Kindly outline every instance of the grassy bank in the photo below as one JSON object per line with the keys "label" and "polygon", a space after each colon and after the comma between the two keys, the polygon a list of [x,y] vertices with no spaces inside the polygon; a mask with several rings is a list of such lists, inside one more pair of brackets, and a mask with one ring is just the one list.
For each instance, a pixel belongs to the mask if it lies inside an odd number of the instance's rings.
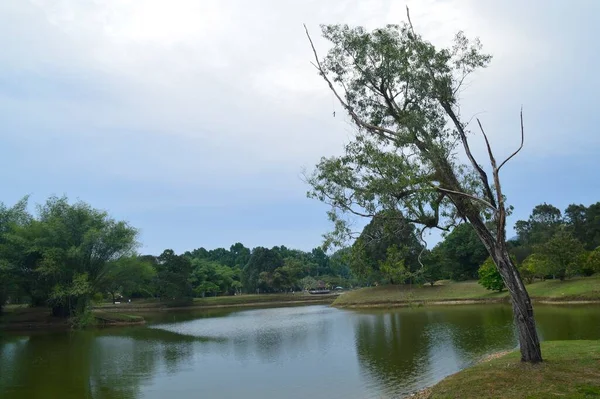
{"label": "grassy bank", "polygon": [[[0,330],[15,330],[19,331],[34,330],[55,330],[68,329],[72,327],[69,319],[63,318],[53,317],[50,309],[45,307],[31,308],[19,305],[20,306],[7,306],[4,313],[0,317]],[[144,318],[140,316],[123,314],[116,312],[106,312],[97,310],[93,312],[94,322],[90,325],[103,326],[130,325],[145,324]]]}
{"label": "grassy bank", "polygon": [[[132,325],[145,323],[144,317],[134,314],[139,313],[150,315],[156,312],[161,312],[173,310],[194,310],[226,308],[270,307],[321,304],[331,304],[337,298],[337,294],[325,295],[313,295],[302,293],[294,294],[275,294],[224,296],[204,298],[197,298],[189,302],[174,302],[149,299],[136,300],[119,304],[107,303],[96,304],[92,307],[96,326]],[[0,330],[27,330],[50,329],[67,329],[71,327],[67,319],[53,317],[49,308],[44,307],[36,308],[30,308],[25,305],[8,305],[0,316]]]}
{"label": "grassy bank", "polygon": [[130,303],[113,304],[109,303],[97,304],[95,308],[106,312],[115,311],[132,312],[141,311],[145,312],[155,310],[159,311],[170,309],[205,309],[231,307],[275,306],[279,305],[284,306],[298,304],[332,304],[337,297],[335,294],[327,295],[313,295],[302,293],[294,294],[270,294],[256,295],[252,294],[232,296],[222,296],[202,298],[196,298],[192,301],[188,303],[176,303],[151,299],[141,300],[135,300]]}
{"label": "grassy bank", "polygon": [[[475,281],[458,282],[442,281],[433,286],[427,285],[422,287],[401,285],[372,287],[348,292],[341,295],[334,301],[333,306],[340,307],[390,307],[418,303],[436,303],[501,301],[509,299],[506,291],[498,293],[489,291],[485,289]],[[584,277],[564,281],[554,280],[540,281],[526,286],[534,301],[600,301],[600,276]]]}
{"label": "grassy bank", "polygon": [[540,398],[600,398],[600,341],[551,341],[542,343],[542,349],[545,361],[539,365],[522,364],[518,350],[501,357],[486,361],[448,377],[430,389],[417,396],[422,399],[440,399],[459,398],[463,399],[520,398],[536,399]]}

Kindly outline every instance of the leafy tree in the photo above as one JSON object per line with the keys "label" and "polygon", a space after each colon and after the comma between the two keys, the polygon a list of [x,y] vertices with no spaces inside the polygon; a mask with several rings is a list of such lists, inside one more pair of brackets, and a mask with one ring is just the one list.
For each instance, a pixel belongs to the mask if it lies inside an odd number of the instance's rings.
{"label": "leafy tree", "polygon": [[83,202],[69,203],[66,197],[50,197],[44,205],[38,206],[37,217],[25,226],[13,229],[9,237],[10,245],[17,251],[12,260],[19,270],[24,289],[32,299],[33,304],[50,303],[55,316],[70,316],[84,313],[88,307],[91,296],[101,289],[101,277],[113,262],[125,256],[131,256],[136,246],[137,230],[122,221],[117,221],[109,217],[107,213],[93,208]]}
{"label": "leafy tree", "polygon": [[310,276],[306,276],[299,280],[299,284],[303,290],[308,290],[317,286],[317,280],[314,278]]}
{"label": "leafy tree", "polygon": [[192,268],[191,260],[183,255],[176,255],[173,250],[167,249],[157,258],[155,282],[155,289],[156,293],[160,298],[174,300],[184,300],[192,297],[192,288],[189,281],[191,276]]}
{"label": "leafy tree", "polygon": [[384,277],[392,284],[406,281],[407,280],[412,277],[412,273],[405,267],[405,252],[396,246],[389,246],[387,250],[386,258],[382,261],[380,261],[380,266],[379,268]]}
{"label": "leafy tree", "polygon": [[[327,236],[327,243],[342,245],[351,234],[346,214],[373,217],[385,210],[401,211],[408,221],[429,228],[448,229],[458,218],[464,219],[474,228],[510,289],[523,361],[538,362],[542,360],[531,301],[509,255],[505,235],[506,216],[510,209],[506,204],[499,178],[499,171],[516,152],[504,162],[497,163],[488,144],[488,150],[494,183],[471,153],[467,137],[467,122],[461,119],[458,94],[466,76],[489,63],[491,56],[482,53],[479,42],[472,43],[460,32],[452,48],[438,49],[414,32],[411,24],[385,26],[370,32],[361,27],[351,28],[346,25],[327,25],[322,28],[323,35],[332,45],[324,59],[320,59],[309,36],[315,57],[315,66],[358,129],[355,139],[346,146],[344,155],[321,160],[308,182],[312,187],[311,196],[332,205],[329,218],[334,222],[335,231]],[[469,164],[463,165],[456,152],[461,147]],[[479,123],[487,143],[487,137]]]}
{"label": "leafy tree", "polygon": [[547,242],[538,246],[536,251],[545,258],[547,269],[545,272],[546,275],[551,275],[563,280],[580,272],[580,268],[584,261],[585,251],[583,245],[566,230],[561,229]]}
{"label": "leafy tree", "polygon": [[152,264],[136,256],[123,257],[107,265],[107,266],[100,275],[98,285],[101,290],[111,295],[113,302],[115,302],[117,294],[130,296],[134,293],[139,293],[143,292],[150,294],[148,289],[156,273]]}
{"label": "leafy tree", "polygon": [[480,265],[489,257],[488,252],[474,230],[469,224],[464,223],[457,226],[446,236],[444,240],[434,247],[432,251],[444,273],[448,278],[458,281],[477,278]]}
{"label": "leafy tree", "polygon": [[323,249],[319,247],[315,248],[311,251],[311,261],[317,265],[316,274],[318,276],[326,274],[330,272],[329,267],[329,258],[323,250]]}
{"label": "leafy tree", "polygon": [[[355,274],[361,276],[378,276],[387,273],[381,270],[381,265],[384,265],[389,254],[388,249],[394,247],[398,250],[392,253],[397,257],[401,252],[404,257],[403,262],[404,267],[410,272],[419,269],[418,257],[423,248],[415,234],[415,227],[406,220],[399,211],[387,211],[379,214],[368,223],[352,246],[350,266]],[[398,260],[396,259],[386,264],[390,273],[390,267]],[[404,280],[394,280],[401,284]],[[389,275],[385,278],[390,280]]]}
{"label": "leafy tree", "polygon": [[539,254],[531,254],[523,261],[519,270],[522,276],[527,282],[529,285],[533,282],[535,278],[543,279],[547,274],[548,267],[547,266],[547,261],[545,257]]}
{"label": "leafy tree", "polygon": [[527,221],[516,221],[515,228],[520,240],[526,245],[538,245],[546,242],[559,230],[563,223],[561,211],[558,208],[546,203],[535,206]]}
{"label": "leafy tree", "polygon": [[600,247],[599,247],[594,250],[590,252],[587,258],[586,262],[586,266],[588,269],[594,273],[599,273],[600,271]]}
{"label": "leafy tree", "polygon": [[283,260],[279,254],[276,251],[262,247],[257,247],[252,252],[252,254],[248,262],[245,266],[242,273],[242,284],[245,290],[251,293],[255,292],[259,289],[263,290],[269,290],[270,282],[272,278],[270,274],[283,265]]}
{"label": "leafy tree", "polygon": [[422,256],[423,268],[421,271],[420,276],[423,282],[428,283],[432,286],[439,280],[443,279],[445,275],[443,269],[442,270],[443,259],[441,259],[441,255],[440,251],[433,251],[425,250]]}
{"label": "leafy tree", "polygon": [[489,290],[501,292],[505,288],[505,284],[492,259],[488,258],[481,266],[478,271],[479,277],[479,283],[484,287]]}
{"label": "leafy tree", "polygon": [[568,231],[585,246],[586,250],[592,250],[600,245],[600,202],[588,206],[572,204],[565,210],[565,219]]}
{"label": "leafy tree", "polygon": [[9,245],[7,237],[14,228],[25,226],[31,222],[32,216],[27,212],[28,197],[25,197],[8,209],[3,203],[0,203],[0,314],[6,302],[11,296],[15,296],[19,289],[18,278],[18,270],[16,266],[13,262],[14,258],[13,248]]}
{"label": "leafy tree", "polygon": [[345,247],[334,252],[330,257],[330,266],[332,274],[339,277],[343,279],[350,279],[351,277],[350,261],[351,253],[351,247]]}

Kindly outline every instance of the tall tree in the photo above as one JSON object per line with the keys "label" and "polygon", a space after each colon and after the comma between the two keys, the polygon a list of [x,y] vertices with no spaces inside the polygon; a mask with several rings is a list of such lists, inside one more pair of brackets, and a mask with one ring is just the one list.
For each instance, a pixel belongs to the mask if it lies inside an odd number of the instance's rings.
{"label": "tall tree", "polygon": [[583,264],[584,266],[586,253],[582,244],[567,231],[565,229],[561,229],[548,241],[536,247],[536,252],[544,258],[546,267],[545,275],[550,275],[563,280],[580,272]]}
{"label": "tall tree", "polygon": [[467,224],[460,224],[454,228],[445,238],[445,239],[433,248],[432,252],[439,262],[439,266],[447,277],[457,281],[477,278],[479,268],[489,256],[485,247],[473,229]]}
{"label": "tall tree", "polygon": [[[448,229],[456,217],[464,219],[471,225],[490,254],[511,294],[514,314],[519,336],[521,359],[528,362],[540,362],[542,358],[530,297],[508,252],[505,230],[508,207],[505,201],[499,175],[501,169],[522,147],[501,163],[497,163],[481,124],[480,129],[486,140],[493,178],[493,184],[472,153],[468,141],[467,121],[461,119],[458,94],[466,77],[474,71],[487,65],[492,57],[482,53],[479,41],[472,43],[461,33],[457,35],[452,49],[438,49],[415,33],[411,23],[400,25],[391,25],[369,32],[362,27],[352,28],[345,25],[329,25],[322,28],[323,36],[333,45],[325,58],[321,60],[307,32],[315,57],[315,67],[358,129],[357,137],[345,147],[345,155],[321,160],[309,181],[312,186],[311,195],[331,205],[330,218],[334,221],[335,233],[328,236],[329,242],[340,243],[346,239],[350,230],[343,215],[349,213],[372,218],[384,209],[399,209],[409,221],[430,228]],[[462,148],[469,162],[464,166],[457,154],[458,147]]]}
{"label": "tall tree", "polygon": [[[269,281],[268,276],[284,264],[283,260],[277,251],[261,247],[253,248],[252,254],[248,262],[245,266],[242,273],[242,283],[246,292],[253,293],[258,289],[265,290],[269,290]],[[262,275],[264,277],[260,278],[262,273],[267,273]]]}
{"label": "tall tree", "polygon": [[[402,256],[403,268],[412,273],[420,268],[418,258],[423,248],[415,234],[415,227],[405,219],[402,213],[396,210],[381,212],[367,224],[352,246],[350,267],[358,275],[368,276],[373,273],[382,274],[381,266],[385,264],[387,280],[395,280],[395,283],[403,283],[398,278],[401,274],[393,273],[396,278],[389,278],[392,274],[388,273],[392,264],[399,268],[398,256]],[[393,255],[394,259],[386,263],[389,254]],[[403,274],[408,277],[409,273]]]}
{"label": "tall tree", "polygon": [[157,262],[155,266],[156,270],[155,283],[157,295],[161,298],[173,300],[184,300],[192,297],[192,288],[189,280],[191,276],[192,268],[191,260],[184,255],[176,255],[173,250],[167,249],[157,258]]}
{"label": "tall tree", "polygon": [[23,227],[31,222],[32,217],[27,210],[28,201],[28,197],[25,197],[11,207],[7,207],[2,203],[0,203],[0,314],[4,305],[11,295],[15,295],[19,289],[19,275],[17,265],[15,259],[14,247],[9,242],[11,231],[15,228]]}
{"label": "tall tree", "polygon": [[548,241],[560,228],[563,223],[561,211],[552,205],[545,203],[535,206],[527,221],[516,221],[515,226],[520,242],[525,245],[538,245]]}

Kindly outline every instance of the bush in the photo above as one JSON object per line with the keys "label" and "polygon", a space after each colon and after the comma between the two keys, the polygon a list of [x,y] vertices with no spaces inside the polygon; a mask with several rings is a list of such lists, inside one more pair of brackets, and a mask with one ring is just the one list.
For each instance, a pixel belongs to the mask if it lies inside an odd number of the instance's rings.
{"label": "bush", "polygon": [[492,259],[488,258],[480,267],[478,271],[479,279],[479,284],[480,284],[487,289],[500,292],[505,288],[505,284]]}
{"label": "bush", "polygon": [[597,248],[590,252],[587,258],[585,267],[589,272],[591,274],[600,272],[600,247],[597,247]]}

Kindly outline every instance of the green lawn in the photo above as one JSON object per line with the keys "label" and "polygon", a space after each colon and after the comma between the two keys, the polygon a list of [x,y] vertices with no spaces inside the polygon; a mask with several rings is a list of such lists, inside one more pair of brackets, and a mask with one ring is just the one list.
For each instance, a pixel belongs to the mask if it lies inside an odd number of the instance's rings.
{"label": "green lawn", "polygon": [[[441,281],[432,286],[428,285],[422,286],[392,285],[366,288],[348,292],[340,296],[332,305],[337,307],[352,306],[358,307],[381,306],[392,306],[420,302],[452,301],[459,300],[483,300],[498,301],[507,298],[509,294],[505,291],[500,293],[488,291],[475,281],[457,282]],[[573,279],[564,281],[554,280],[536,282],[526,286],[533,300],[600,300],[600,275],[590,277]]]}
{"label": "green lawn", "polygon": [[600,341],[551,341],[542,343],[542,351],[545,361],[539,365],[521,364],[518,351],[477,365],[452,375],[433,387],[427,394],[422,394],[420,398],[435,399],[459,398],[463,399],[522,398],[534,399],[551,398],[579,399],[590,398],[600,398]]}
{"label": "green lawn", "polygon": [[94,316],[99,324],[109,324],[132,323],[139,323],[144,322],[144,318],[140,316],[135,315],[131,315],[114,312],[109,312],[95,311]]}

